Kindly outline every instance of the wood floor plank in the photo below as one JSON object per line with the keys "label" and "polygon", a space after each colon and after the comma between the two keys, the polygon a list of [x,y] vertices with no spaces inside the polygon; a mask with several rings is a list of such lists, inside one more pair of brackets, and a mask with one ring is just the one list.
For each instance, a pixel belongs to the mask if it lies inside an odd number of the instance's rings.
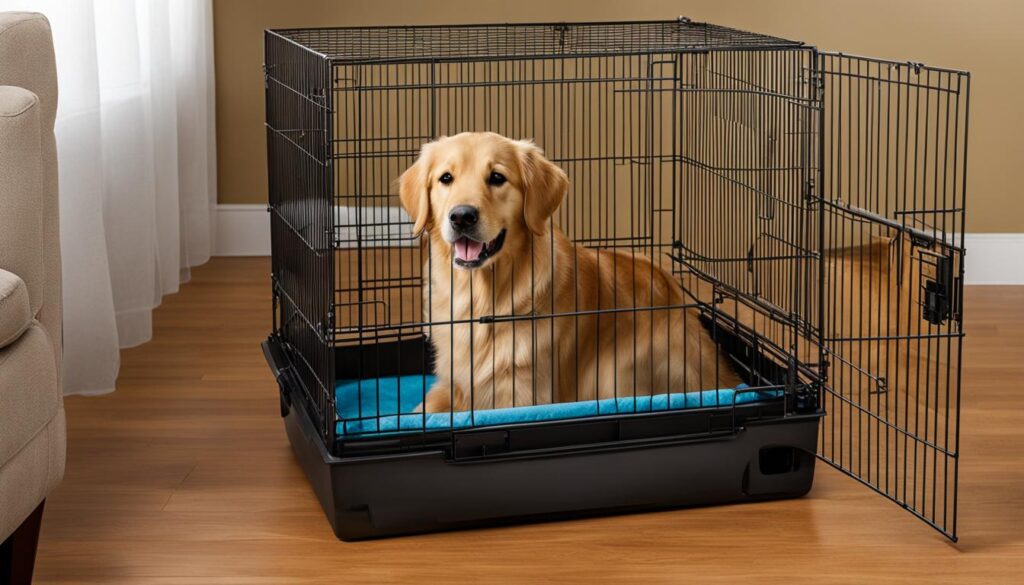
{"label": "wood floor plank", "polygon": [[277,389],[257,345],[271,328],[267,258],[219,258],[194,271],[193,280],[155,311],[153,342],[123,351],[118,391],[108,396],[67,399],[69,434],[67,475],[47,504],[36,573],[39,584],[150,584],[154,585],[456,582],[579,583],[734,583],[754,578],[760,583],[1018,583],[1024,581],[1024,392],[1024,287],[970,287],[967,292],[961,453],[960,543],[953,545],[888,501],[822,464],[812,492],[803,499],[748,505],[725,506],[439,534],[351,544],[336,540],[289,448],[278,412]]}

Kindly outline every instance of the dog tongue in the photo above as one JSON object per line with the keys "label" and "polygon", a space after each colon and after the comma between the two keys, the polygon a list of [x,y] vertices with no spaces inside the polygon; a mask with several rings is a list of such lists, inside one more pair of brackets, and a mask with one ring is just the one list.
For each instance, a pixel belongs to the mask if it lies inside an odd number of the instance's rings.
{"label": "dog tongue", "polygon": [[457,259],[470,262],[477,260],[482,252],[484,244],[465,237],[460,237],[454,244]]}

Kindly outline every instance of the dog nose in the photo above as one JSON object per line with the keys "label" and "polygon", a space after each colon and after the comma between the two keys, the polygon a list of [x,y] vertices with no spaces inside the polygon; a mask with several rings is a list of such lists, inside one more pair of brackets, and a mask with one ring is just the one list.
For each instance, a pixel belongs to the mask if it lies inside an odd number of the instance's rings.
{"label": "dog nose", "polygon": [[462,229],[466,229],[472,227],[478,222],[479,216],[477,208],[467,205],[460,205],[451,209],[449,215],[449,220],[455,228]]}

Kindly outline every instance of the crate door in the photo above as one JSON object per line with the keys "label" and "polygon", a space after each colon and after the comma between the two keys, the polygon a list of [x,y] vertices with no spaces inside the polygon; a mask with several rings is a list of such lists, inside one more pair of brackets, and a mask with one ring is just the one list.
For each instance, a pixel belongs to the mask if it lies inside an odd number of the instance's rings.
{"label": "crate door", "polygon": [[954,541],[956,533],[962,322],[964,196],[969,75],[961,72],[833,54],[819,54],[817,80],[822,99],[820,181],[822,267],[824,283],[821,312],[823,349],[828,369],[822,400],[825,410],[818,457],[900,505]]}

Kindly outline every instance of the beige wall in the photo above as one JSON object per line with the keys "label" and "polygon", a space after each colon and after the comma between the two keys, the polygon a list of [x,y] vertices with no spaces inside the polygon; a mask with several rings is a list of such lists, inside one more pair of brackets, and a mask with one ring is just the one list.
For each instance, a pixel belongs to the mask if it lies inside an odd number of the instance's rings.
{"label": "beige wall", "polygon": [[681,14],[701,20],[808,42],[824,49],[965,69],[972,72],[967,232],[1024,232],[1024,200],[1020,175],[1024,168],[1024,150],[1018,142],[1024,133],[1024,109],[1019,105],[1024,94],[1024,38],[1018,27],[1024,16],[1024,3],[1019,0],[656,0],[611,1],[605,0],[456,0],[434,1],[392,0],[349,1],[309,0],[214,0],[215,29],[219,195],[220,203],[259,203],[266,202],[265,136],[263,127],[262,30],[269,27],[390,24],[432,24],[486,22],[637,19],[673,18]]}

